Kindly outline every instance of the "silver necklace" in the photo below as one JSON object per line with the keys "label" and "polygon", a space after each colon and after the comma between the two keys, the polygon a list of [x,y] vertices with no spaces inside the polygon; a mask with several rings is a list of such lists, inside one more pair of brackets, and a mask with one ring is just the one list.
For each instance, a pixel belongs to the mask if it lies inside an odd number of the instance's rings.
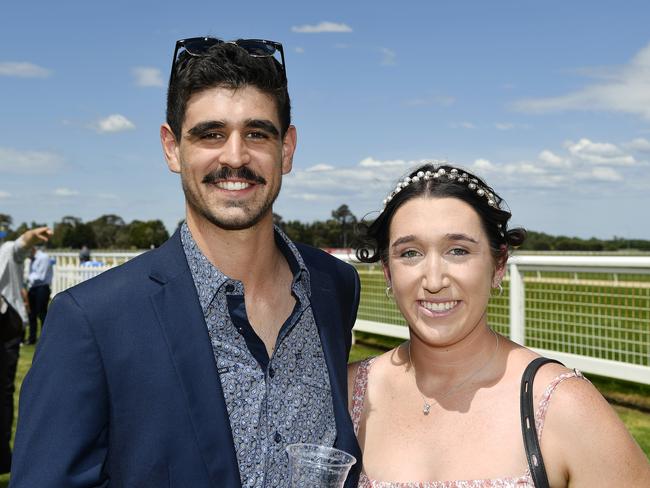
{"label": "silver necklace", "polygon": [[420,391],[417,385],[417,376],[415,367],[411,357],[411,341],[408,342],[408,349],[409,363],[412,369],[413,369],[416,388],[423,400],[423,407],[422,411],[424,415],[428,415],[430,413],[431,407],[437,404],[444,399],[460,388],[476,376],[480,371],[484,370],[489,366],[496,356],[499,348],[499,335],[491,329],[490,329],[496,338],[496,345],[494,351],[489,359],[481,367],[477,369],[461,382],[453,386],[435,401],[430,402]]}

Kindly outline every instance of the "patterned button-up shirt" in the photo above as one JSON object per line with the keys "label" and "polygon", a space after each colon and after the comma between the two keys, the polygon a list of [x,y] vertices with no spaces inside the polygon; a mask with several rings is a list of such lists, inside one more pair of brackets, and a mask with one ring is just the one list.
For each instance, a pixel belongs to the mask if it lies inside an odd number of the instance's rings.
{"label": "patterned button-up shirt", "polygon": [[310,302],[311,291],[309,273],[297,249],[279,229],[275,228],[275,242],[288,262],[293,275],[291,290],[296,302],[293,312],[280,329],[273,354],[269,357],[264,344],[254,331],[247,318],[243,283],[226,276],[210,263],[197,246],[186,224],[182,224],[181,240],[197,291],[206,322],[225,399],[243,488],[274,487],[288,486],[288,459],[285,449],[288,444],[303,442],[332,446],[336,437],[336,430],[328,372]]}

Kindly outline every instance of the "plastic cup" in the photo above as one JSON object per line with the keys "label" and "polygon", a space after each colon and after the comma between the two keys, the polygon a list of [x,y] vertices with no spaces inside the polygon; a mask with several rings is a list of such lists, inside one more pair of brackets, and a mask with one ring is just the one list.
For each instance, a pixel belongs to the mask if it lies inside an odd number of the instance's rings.
{"label": "plastic cup", "polygon": [[290,488],[342,488],[352,465],[356,463],[355,457],[341,450],[335,448],[310,444],[298,443],[285,447],[289,457]]}

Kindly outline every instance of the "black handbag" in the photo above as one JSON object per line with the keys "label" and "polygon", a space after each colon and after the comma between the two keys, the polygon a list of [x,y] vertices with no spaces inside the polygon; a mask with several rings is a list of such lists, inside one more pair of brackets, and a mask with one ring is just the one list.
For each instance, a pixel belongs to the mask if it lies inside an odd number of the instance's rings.
{"label": "black handbag", "polygon": [[12,340],[19,337],[22,337],[24,333],[22,320],[19,314],[9,304],[5,313],[0,313],[0,341],[5,342]]}
{"label": "black handbag", "polygon": [[520,397],[520,410],[522,431],[526,455],[533,483],[536,488],[549,488],[549,484],[541,452],[534,419],[533,390],[533,383],[534,377],[538,369],[543,365],[549,363],[554,363],[563,364],[558,361],[549,358],[539,357],[532,361],[527,367],[522,375]]}

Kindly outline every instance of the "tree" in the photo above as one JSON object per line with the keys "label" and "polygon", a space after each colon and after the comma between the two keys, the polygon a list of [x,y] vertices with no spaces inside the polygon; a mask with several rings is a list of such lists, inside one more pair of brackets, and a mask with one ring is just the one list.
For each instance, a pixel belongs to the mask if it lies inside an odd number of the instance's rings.
{"label": "tree", "polygon": [[92,229],[95,237],[96,247],[106,249],[115,248],[119,234],[126,224],[120,216],[112,214],[107,214],[87,223]]}
{"label": "tree", "polygon": [[357,223],[357,217],[351,212],[347,204],[343,204],[331,213],[333,219],[337,222],[340,229],[340,234],[339,247],[348,248],[348,233],[351,229],[352,225]]}
{"label": "tree", "polygon": [[143,221],[135,220],[126,226],[129,239],[129,247],[134,247],[140,249],[144,249],[153,247],[157,247],[164,243],[169,237],[169,235],[161,220],[157,220]]}
{"label": "tree", "polygon": [[60,222],[54,224],[54,228],[53,235],[51,239],[51,246],[57,248],[80,248],[84,245],[91,247],[96,247],[95,236],[92,227],[88,224],[83,223],[80,218],[72,216],[64,216]]}
{"label": "tree", "polygon": [[9,231],[11,228],[13,221],[12,217],[9,215],[0,213],[0,230]]}

